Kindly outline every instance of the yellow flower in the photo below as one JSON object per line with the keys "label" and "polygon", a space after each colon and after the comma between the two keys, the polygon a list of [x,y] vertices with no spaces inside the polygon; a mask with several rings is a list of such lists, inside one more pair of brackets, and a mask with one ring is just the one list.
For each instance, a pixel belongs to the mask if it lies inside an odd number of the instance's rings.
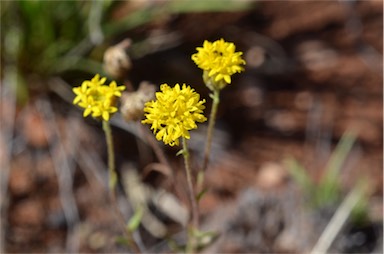
{"label": "yellow flower", "polygon": [[192,55],[192,60],[196,63],[198,67],[204,70],[204,79],[206,83],[212,83],[211,85],[207,84],[210,89],[217,88],[221,89],[226,85],[231,83],[231,76],[244,70],[243,65],[246,64],[245,60],[241,57],[243,53],[241,52],[235,52],[236,48],[234,43],[226,42],[222,39],[213,42],[205,41],[204,40],[203,47],[198,47],[196,48],[198,52]]}
{"label": "yellow flower", "polygon": [[161,84],[160,89],[161,91],[156,93],[156,101],[150,101],[145,104],[144,110],[146,119],[141,122],[145,124],[151,124],[151,128],[156,136],[156,139],[172,146],[179,145],[179,138],[183,137],[189,140],[190,136],[189,131],[197,128],[196,122],[202,123],[208,119],[203,114],[205,100],[204,99],[200,101],[200,95],[193,90],[190,86],[183,84],[181,88],[179,84],[177,84],[172,88],[165,84]]}
{"label": "yellow flower", "polygon": [[108,121],[111,115],[117,111],[116,102],[116,97],[121,97],[121,92],[126,88],[123,86],[117,86],[116,82],[112,81],[109,85],[104,85],[106,78],[104,77],[100,79],[99,74],[96,74],[91,80],[87,80],[83,82],[81,86],[73,88],[73,91],[76,95],[72,103],[76,105],[76,104],[85,109],[83,115],[85,117],[91,114],[95,118],[101,117],[103,120]]}

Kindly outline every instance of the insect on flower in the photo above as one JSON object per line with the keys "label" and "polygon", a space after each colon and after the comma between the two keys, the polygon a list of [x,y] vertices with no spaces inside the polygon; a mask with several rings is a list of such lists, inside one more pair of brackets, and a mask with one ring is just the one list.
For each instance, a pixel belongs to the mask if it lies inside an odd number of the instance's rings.
{"label": "insect on flower", "polygon": [[231,83],[231,76],[236,73],[244,72],[244,67],[243,67],[246,63],[242,56],[243,52],[235,52],[236,48],[234,43],[224,41],[224,38],[213,42],[205,41],[204,40],[203,47],[198,47],[196,48],[198,52],[192,55],[191,59],[196,63],[196,65],[204,71],[203,77],[206,84],[211,90],[224,88],[226,85]]}

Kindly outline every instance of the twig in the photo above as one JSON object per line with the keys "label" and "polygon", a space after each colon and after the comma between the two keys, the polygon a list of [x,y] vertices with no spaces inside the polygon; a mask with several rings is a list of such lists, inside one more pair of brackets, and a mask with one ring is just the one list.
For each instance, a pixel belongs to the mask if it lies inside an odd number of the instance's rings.
{"label": "twig", "polygon": [[[36,102],[36,106],[39,111],[43,113],[44,118],[49,125],[49,128],[55,132],[55,136],[58,138],[59,142],[57,143],[59,156],[56,156],[53,147],[49,146],[49,151],[53,161],[58,180],[59,190],[59,196],[66,222],[70,230],[67,231],[66,246],[66,251],[72,253],[77,252],[79,247],[78,236],[74,232],[76,224],[79,220],[79,214],[76,202],[74,197],[72,188],[73,184],[74,161],[72,156],[67,156],[62,138],[57,125],[56,122],[55,116],[50,103],[47,99]],[[75,149],[77,146],[73,140],[71,149]],[[45,133],[46,137],[47,133]]]}

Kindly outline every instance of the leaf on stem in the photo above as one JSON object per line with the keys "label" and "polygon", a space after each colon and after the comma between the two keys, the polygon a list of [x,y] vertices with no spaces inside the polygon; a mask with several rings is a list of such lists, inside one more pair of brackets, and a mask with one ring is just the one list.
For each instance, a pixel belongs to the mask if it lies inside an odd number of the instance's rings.
{"label": "leaf on stem", "polygon": [[202,199],[205,194],[207,193],[208,189],[204,188],[206,189],[204,189],[197,194],[196,199],[198,202]]}
{"label": "leaf on stem", "polygon": [[135,212],[133,216],[130,219],[127,224],[127,227],[130,232],[134,232],[139,226],[144,213],[142,207],[138,207]]}
{"label": "leaf on stem", "polygon": [[179,150],[176,154],[176,156],[184,155],[185,154],[185,150],[183,149]]}

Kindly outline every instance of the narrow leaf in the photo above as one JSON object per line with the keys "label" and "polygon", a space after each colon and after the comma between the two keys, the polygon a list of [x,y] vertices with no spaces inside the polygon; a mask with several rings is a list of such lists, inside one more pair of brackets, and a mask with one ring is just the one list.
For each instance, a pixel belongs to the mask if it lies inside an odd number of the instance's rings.
{"label": "narrow leaf", "polygon": [[144,208],[140,207],[138,208],[137,208],[134,214],[130,219],[127,226],[130,232],[134,232],[139,226],[141,222],[141,220],[143,216],[143,209]]}

